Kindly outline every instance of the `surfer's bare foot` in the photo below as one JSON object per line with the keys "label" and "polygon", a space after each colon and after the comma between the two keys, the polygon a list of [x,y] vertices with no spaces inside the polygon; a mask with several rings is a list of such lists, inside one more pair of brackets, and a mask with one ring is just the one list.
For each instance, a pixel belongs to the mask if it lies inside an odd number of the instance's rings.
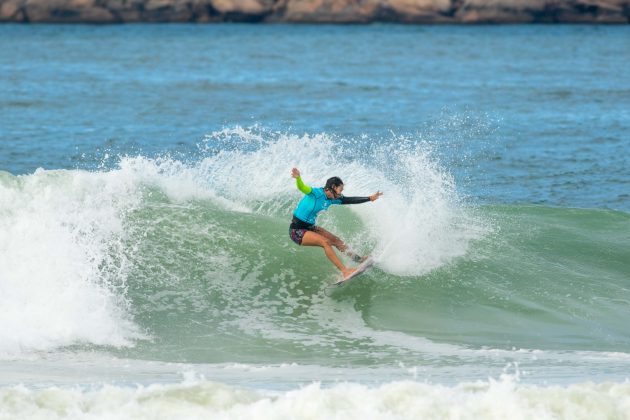
{"label": "surfer's bare foot", "polygon": [[342,272],[343,277],[346,278],[356,271],[356,269],[354,268],[347,268],[343,270],[341,270]]}

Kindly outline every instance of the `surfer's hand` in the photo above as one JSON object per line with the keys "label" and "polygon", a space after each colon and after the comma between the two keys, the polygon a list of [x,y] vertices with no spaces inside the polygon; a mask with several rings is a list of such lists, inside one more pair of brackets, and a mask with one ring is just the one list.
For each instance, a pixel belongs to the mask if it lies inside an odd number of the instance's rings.
{"label": "surfer's hand", "polygon": [[376,193],[370,196],[369,197],[370,201],[374,201],[378,199],[379,197],[383,195],[383,193],[379,191],[376,192]]}
{"label": "surfer's hand", "polygon": [[293,168],[292,171],[292,176],[293,178],[297,178],[300,177],[300,172],[297,168]]}

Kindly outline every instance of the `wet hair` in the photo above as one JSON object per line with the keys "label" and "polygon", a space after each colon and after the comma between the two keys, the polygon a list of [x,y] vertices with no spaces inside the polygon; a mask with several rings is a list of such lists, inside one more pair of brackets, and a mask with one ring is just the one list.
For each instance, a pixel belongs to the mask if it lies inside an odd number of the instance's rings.
{"label": "wet hair", "polygon": [[330,178],[326,181],[325,188],[327,190],[332,190],[333,187],[337,187],[341,185],[343,185],[343,181],[338,177],[335,176]]}

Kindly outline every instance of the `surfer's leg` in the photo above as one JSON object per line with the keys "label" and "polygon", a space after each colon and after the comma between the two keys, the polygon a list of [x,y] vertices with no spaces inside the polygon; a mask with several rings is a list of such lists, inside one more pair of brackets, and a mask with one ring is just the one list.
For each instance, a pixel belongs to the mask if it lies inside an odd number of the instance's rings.
{"label": "surfer's leg", "polygon": [[320,234],[313,231],[306,231],[302,239],[301,245],[306,246],[319,246],[323,248],[325,253],[328,258],[342,273],[346,277],[350,274],[356,269],[348,268],[344,265],[336,254],[334,250],[330,241],[324,236]]}
{"label": "surfer's leg", "polygon": [[313,231],[329,240],[330,244],[338,249],[345,254],[352,258],[355,262],[359,262],[363,261],[366,257],[362,257],[350,249],[340,238],[328,231],[321,227],[315,226]]}

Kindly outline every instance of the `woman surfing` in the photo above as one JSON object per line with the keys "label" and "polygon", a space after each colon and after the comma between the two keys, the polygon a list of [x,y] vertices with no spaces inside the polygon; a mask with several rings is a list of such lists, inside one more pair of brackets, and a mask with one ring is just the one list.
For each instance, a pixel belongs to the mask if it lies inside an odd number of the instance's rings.
{"label": "woman surfing", "polygon": [[326,255],[335,266],[341,271],[345,279],[357,269],[345,266],[336,254],[332,247],[336,247],[340,251],[351,257],[355,262],[362,262],[364,258],[351,251],[341,239],[321,227],[315,225],[316,218],[319,212],[327,210],[333,204],[357,204],[377,200],[383,193],[379,191],[368,197],[346,197],[342,195],[344,184],[340,178],[334,177],[328,179],[324,187],[314,188],[305,184],[301,178],[300,171],[296,168],[292,168],[292,177],[296,179],[296,183],[298,190],[305,194],[294,211],[289,230],[290,237],[296,244],[306,246],[319,246],[323,248]]}

